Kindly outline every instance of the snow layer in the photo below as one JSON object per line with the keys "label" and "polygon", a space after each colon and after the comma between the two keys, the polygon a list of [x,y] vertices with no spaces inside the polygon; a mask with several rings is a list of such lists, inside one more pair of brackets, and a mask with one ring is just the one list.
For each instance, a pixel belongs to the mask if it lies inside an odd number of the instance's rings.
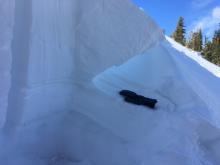
{"label": "snow layer", "polygon": [[29,80],[31,85],[57,81],[74,79],[74,81],[81,81],[78,79],[90,79],[108,67],[114,64],[119,64],[131,57],[142,52],[152,46],[163,38],[162,32],[152,20],[142,12],[128,0],[113,0],[109,1],[105,0],[93,0],[89,1],[83,0],[68,0],[64,1],[56,0],[51,0],[47,1],[41,0],[33,0],[33,15],[32,34],[31,38],[32,42],[31,47],[30,69]]}
{"label": "snow layer", "polygon": [[[162,130],[152,125],[148,130],[154,129],[155,134],[149,134],[145,132],[141,135],[137,132],[141,130],[140,124],[141,123],[141,117],[138,117],[139,120],[136,124],[136,128],[130,131],[137,135],[134,139],[138,139],[138,137],[144,137],[147,139],[152,136],[164,137],[159,140],[155,137],[148,149],[145,148],[145,155],[149,155],[150,149],[153,148],[158,152],[152,154],[151,157],[155,156],[159,153],[167,153],[164,159],[169,161],[163,161],[163,154],[151,162],[149,157],[145,163],[146,164],[177,164],[183,163],[184,164],[218,164],[220,161],[218,157],[220,153],[218,149],[220,146],[219,115],[218,111],[220,107],[217,100],[220,98],[218,86],[220,80],[207,70],[202,67],[195,61],[188,57],[178,49],[172,48],[178,46],[176,42],[171,42],[168,37],[169,42],[166,41],[148,50],[142,55],[134,57],[126,63],[119,67],[113,67],[104,72],[96,77],[93,81],[97,88],[114,98],[118,98],[118,92],[122,89],[129,89],[146,96],[158,99],[157,110],[160,116],[156,119],[156,112],[149,118],[142,114],[147,121],[148,126],[155,119],[157,124],[163,126]],[[161,147],[164,144],[171,144],[172,154],[168,152],[170,149]],[[203,86],[206,81],[213,86],[211,87]],[[141,111],[143,108],[134,106],[135,110]],[[163,121],[163,114],[170,116]],[[161,142],[160,147],[154,147],[159,141]],[[125,134],[122,130],[116,132]],[[132,135],[126,134],[126,138]],[[208,94],[210,94],[210,98],[207,98]],[[165,127],[167,123],[168,129]],[[165,136],[169,136],[168,140]],[[178,143],[174,143],[177,139]],[[167,130],[163,133],[163,130]],[[173,156],[169,157],[170,154]],[[211,89],[216,88],[216,90]]]}
{"label": "snow layer", "polygon": [[[217,101],[220,97],[218,93],[219,89],[219,79],[190,58],[186,56],[187,52],[180,52],[177,44],[169,39],[165,41],[161,31],[153,21],[128,0],[93,0],[89,1],[83,0],[46,0],[21,0],[15,2],[15,11],[14,26],[6,26],[11,30],[13,38],[8,38],[1,40],[12,46],[6,50],[12,51],[12,64],[6,69],[11,71],[11,85],[9,93],[5,90],[4,96],[9,95],[8,104],[8,112],[6,124],[0,138],[0,154],[0,164],[10,165],[99,165],[218,165],[220,161],[219,157],[220,137],[218,114],[219,105]],[[125,103],[117,93],[121,89],[127,88],[139,93],[159,100],[155,111],[146,108]],[[211,84],[210,91],[203,83]],[[13,132],[15,136],[8,136]],[[13,11],[12,5],[9,11]],[[118,67],[121,62],[125,63]]]}
{"label": "snow layer", "polygon": [[[5,2],[2,3],[3,7],[8,8],[8,13],[1,13],[11,21],[15,22],[13,27],[9,24],[4,26],[13,32],[8,34],[13,35],[11,47],[4,49],[9,52],[12,51],[11,80],[12,84],[8,94],[8,87],[4,87],[4,92],[1,92],[3,105],[5,106],[7,101],[7,96],[9,96],[8,103],[7,118],[5,126],[6,130],[15,129],[21,120],[24,111],[26,116],[24,118],[29,119],[34,116],[42,115],[51,109],[56,110],[68,107],[71,101],[69,96],[73,94],[72,85],[77,82],[89,81],[97,74],[113,64],[119,64],[131,57],[142,52],[155,44],[164,38],[162,31],[153,21],[128,0],[93,0],[89,1],[83,0],[67,0],[63,1],[57,0],[21,0],[15,2],[15,8],[12,6],[4,6]],[[4,37],[2,41],[6,41],[10,44],[10,40]],[[14,9],[15,17],[9,13]],[[5,62],[10,63],[10,59],[5,59]],[[10,79],[6,77],[4,80],[8,82]],[[10,64],[5,70],[9,71]],[[1,72],[6,72],[2,69]],[[8,2],[13,3],[12,0]]]}
{"label": "snow layer", "polygon": [[13,24],[14,8],[14,4],[13,0],[9,0],[5,1],[6,0],[0,0],[0,23],[1,21],[0,30],[0,79],[0,129],[3,124],[5,120],[7,105],[8,91],[10,87],[10,78],[11,60],[11,51],[10,47],[12,38],[12,28]]}
{"label": "snow layer", "polygon": [[[52,112],[46,116],[27,121],[21,126],[22,128],[17,136],[13,146],[4,146],[6,149],[1,155],[0,163],[12,165],[27,164],[46,165],[44,164],[59,165],[63,164],[110,165],[119,165],[123,164],[140,165],[149,165],[153,164],[162,165],[211,165],[220,163],[218,150],[220,133],[219,129],[210,124],[212,120],[209,110],[205,103],[192,89],[185,80],[182,74],[182,70],[178,68],[173,58],[168,51],[170,47],[166,47],[168,43],[161,43],[145,52],[144,54],[136,57],[119,67],[115,67],[97,76],[94,80],[97,87],[104,92],[100,91],[90,83],[82,83],[73,85],[73,90],[75,94],[69,95],[73,103],[61,111]],[[124,88],[133,90],[146,96],[157,98],[159,101],[155,112],[145,107],[140,107],[126,103],[122,99],[117,93],[119,90]],[[13,160],[8,153],[13,153]]]}
{"label": "snow layer", "polygon": [[173,39],[168,38],[166,39],[171,43],[169,44],[165,44],[170,54],[173,58],[175,62],[178,66],[185,80],[196,94],[205,102],[209,109],[212,116],[212,120],[213,124],[220,128],[220,113],[218,109],[220,109],[220,104],[219,100],[220,96],[219,92],[220,90],[220,85],[219,87],[220,81],[219,77],[220,72],[220,68],[204,59],[200,56],[198,56],[198,53],[193,53],[192,51],[188,50],[179,44],[171,40]]}

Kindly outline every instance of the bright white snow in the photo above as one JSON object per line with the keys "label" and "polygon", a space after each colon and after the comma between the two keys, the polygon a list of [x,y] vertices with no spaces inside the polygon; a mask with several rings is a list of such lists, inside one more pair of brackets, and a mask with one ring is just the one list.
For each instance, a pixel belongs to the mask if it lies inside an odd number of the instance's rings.
{"label": "bright white snow", "polygon": [[189,57],[194,60],[203,67],[215,75],[215,76],[220,77],[220,67],[217,66],[201,57],[201,54],[192,50],[188,49],[180,44],[176,43],[172,38],[166,37],[167,40],[171,43],[172,47],[173,47],[179,51],[184,53],[183,54]]}
{"label": "bright white snow", "polygon": [[[0,53],[1,60],[8,64],[6,68],[0,69],[0,74],[7,73],[6,77],[0,79],[0,84],[5,87],[0,92],[2,106],[0,110],[4,112],[8,102],[6,122],[0,136],[0,164],[11,165],[134,165],[220,165],[220,135],[219,90],[219,68],[207,62],[168,38],[164,38],[161,31],[153,21],[128,0],[74,0],[46,0],[25,0],[15,1],[15,9],[13,0],[5,1],[1,0],[0,7],[4,8],[0,12],[3,16],[0,20],[5,19],[7,23],[0,26],[7,35],[0,34],[1,38],[1,43],[7,45],[5,53]],[[148,108],[125,103],[117,92],[122,89],[130,89],[146,96],[155,98],[159,101],[155,111]],[[5,113],[1,113],[1,122],[4,123]]]}
{"label": "bright white snow", "polygon": [[[24,121],[44,115],[51,111],[57,111],[68,108],[72,101],[70,97],[74,93],[73,88],[74,83],[89,82],[94,76],[110,66],[114,64],[119,64],[151,47],[164,38],[161,29],[147,16],[128,0],[93,0],[89,1],[83,0],[65,0],[67,1],[53,0],[24,0],[16,1],[10,0],[7,7],[6,2],[2,1],[3,11],[9,9],[15,11],[14,20],[9,13],[2,13],[9,21],[14,22],[14,26],[7,24],[7,29],[12,31],[13,38],[6,38],[2,40],[12,45],[7,50],[12,52],[11,56],[9,54],[7,59],[3,59],[5,63],[9,63],[12,56],[12,65],[4,69],[12,75],[11,81],[12,83],[8,93],[8,86],[4,87],[4,92],[2,92],[2,104],[10,103],[7,109],[7,117],[5,126],[5,130],[11,132],[15,132],[17,126],[21,123],[22,117]],[[10,79],[7,77],[3,79],[8,82]],[[5,117],[2,113],[2,122]],[[15,2],[15,8],[11,5]],[[3,69],[0,72],[6,73]]]}

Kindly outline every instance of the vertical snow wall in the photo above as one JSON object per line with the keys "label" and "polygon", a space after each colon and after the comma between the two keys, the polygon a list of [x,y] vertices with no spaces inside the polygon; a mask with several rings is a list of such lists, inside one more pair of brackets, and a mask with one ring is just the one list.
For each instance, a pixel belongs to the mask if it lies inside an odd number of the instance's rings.
{"label": "vertical snow wall", "polygon": [[10,82],[11,56],[11,42],[13,34],[12,33],[13,22],[14,12],[14,0],[0,0],[0,23],[1,21],[0,28],[0,127],[2,126],[5,120],[6,112],[7,107],[8,93],[10,86]]}
{"label": "vertical snow wall", "polygon": [[[71,102],[70,96],[74,94],[73,85],[80,84],[88,82],[96,75],[105,69],[111,66],[120,64],[133,56],[141,53],[153,46],[164,38],[162,31],[153,21],[128,0],[89,0],[91,1],[83,0],[19,0],[15,1],[15,9],[12,0],[5,1],[1,0],[1,7],[5,7],[1,12],[7,19],[10,23],[6,24],[5,27],[1,25],[8,34],[5,38],[1,39],[1,60],[8,64],[6,68],[0,70],[1,74],[6,73],[7,77],[0,79],[1,84],[5,82],[6,88],[1,94],[4,105],[8,102],[6,129],[12,129],[18,125],[23,111],[26,119],[38,117],[52,110],[56,111],[68,109]],[[2,43],[7,43],[7,47],[4,47],[5,55],[3,53]],[[9,79],[12,83],[9,92]],[[10,57],[12,57],[12,65],[10,65]],[[11,72],[11,80],[8,73]],[[14,26],[11,24],[14,20]],[[1,110],[6,108],[2,106]],[[15,13],[13,19],[13,11]]]}

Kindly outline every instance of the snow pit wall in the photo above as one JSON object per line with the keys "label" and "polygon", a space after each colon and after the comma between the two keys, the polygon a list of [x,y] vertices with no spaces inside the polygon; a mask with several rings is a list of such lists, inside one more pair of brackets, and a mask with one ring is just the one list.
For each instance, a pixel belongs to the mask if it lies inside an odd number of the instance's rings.
{"label": "snow pit wall", "polygon": [[8,93],[10,86],[10,81],[11,75],[10,77],[11,61],[11,42],[13,34],[12,33],[13,22],[14,12],[14,0],[0,0],[0,23],[1,21],[0,28],[0,77],[0,128],[1,128],[5,120],[6,112],[7,107]]}
{"label": "snow pit wall", "polygon": [[[26,31],[25,35],[30,37],[24,41],[22,39],[13,43],[19,45],[20,42],[25,42],[29,40],[27,51],[29,55],[15,52],[12,53],[13,66],[8,65],[6,71],[15,70],[15,67],[22,64],[21,61],[15,61],[16,57],[20,55],[21,59],[28,60],[24,67],[28,68],[27,73],[17,71],[18,75],[13,79],[14,83],[21,77],[26,81],[15,90],[11,87],[10,91],[11,95],[17,96],[21,90],[26,93],[19,100],[23,104],[18,104],[18,109],[25,109],[24,113],[26,120],[33,116],[37,117],[52,110],[62,110],[69,107],[71,98],[74,94],[73,85],[76,83],[81,83],[90,82],[93,77],[104,70],[113,65],[119,65],[135,55],[143,52],[157,43],[164,39],[162,30],[155,24],[153,20],[137,7],[129,0],[89,0],[67,0],[63,1],[59,0],[31,0],[31,10],[26,10],[30,12],[30,18],[27,20],[23,17],[22,23],[26,24],[30,20],[30,31]],[[15,10],[12,4],[4,7],[11,13],[2,13],[6,17],[11,21],[14,19],[12,13],[18,8],[27,7],[27,0],[15,1]],[[5,28],[8,32],[9,39],[4,37],[2,42],[7,42],[9,46],[6,47],[7,57],[10,57],[10,37],[15,35],[11,32],[13,27],[24,28],[23,26],[17,26],[15,20],[15,26],[7,24]],[[1,101],[5,104],[9,101],[11,105],[18,100],[10,99]],[[8,89],[1,93],[3,99],[8,96]],[[0,80],[2,84],[5,80],[9,81],[9,77]],[[10,63],[10,58],[7,58],[5,62]],[[0,69],[0,73],[5,73],[4,69]],[[11,121],[20,119],[12,118]],[[13,4],[12,0],[7,2]],[[10,84],[7,81],[6,85]]]}

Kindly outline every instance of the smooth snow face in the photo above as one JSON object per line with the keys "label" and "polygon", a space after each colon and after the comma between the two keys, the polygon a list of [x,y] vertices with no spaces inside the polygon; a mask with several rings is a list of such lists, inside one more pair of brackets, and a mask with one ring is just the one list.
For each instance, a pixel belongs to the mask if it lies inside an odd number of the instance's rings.
{"label": "smooth snow face", "polygon": [[6,0],[0,0],[0,23],[1,21],[0,30],[0,79],[0,127],[1,127],[5,120],[6,111],[7,105],[8,91],[10,87],[10,77],[11,61],[11,49],[10,49],[12,37],[13,18],[14,14],[14,4],[13,0],[9,0],[5,1]]}
{"label": "smooth snow face", "polygon": [[[42,113],[50,109],[61,109],[69,105],[69,96],[73,94],[72,83],[90,81],[94,76],[110,66],[120,64],[135,55],[140,53],[153,46],[164,39],[161,29],[147,16],[128,0],[93,0],[89,1],[85,0],[67,0],[63,1],[57,0],[21,0],[15,2],[15,10],[12,5],[4,8],[16,12],[15,17],[9,17],[10,21],[14,19],[13,33],[8,33],[13,36],[12,45],[12,83],[8,101],[10,104],[7,120],[17,125],[13,120],[19,120],[14,116],[20,116],[21,112],[30,109],[34,112],[41,114],[37,109],[41,109]],[[9,95],[6,89],[3,94],[5,98]],[[3,13],[4,17],[8,17],[9,13]],[[17,113],[12,111],[16,105]],[[6,105],[7,99],[1,101]],[[12,26],[7,26],[12,32]],[[10,46],[5,50],[10,52]],[[10,59],[6,59],[5,62],[9,63]],[[9,78],[4,79],[9,81]]]}
{"label": "smooth snow face", "polygon": [[73,81],[88,80],[92,78],[97,74],[114,64],[119,64],[131,57],[142,52],[156,44],[156,43],[164,38],[161,30],[156,25],[153,21],[136,7],[129,0],[93,0],[89,1],[85,0],[68,0],[64,1],[56,0],[50,0],[46,1],[42,0],[33,0],[33,17],[31,43],[31,48],[29,81],[29,85],[42,84],[46,82],[52,83],[62,81]]}

